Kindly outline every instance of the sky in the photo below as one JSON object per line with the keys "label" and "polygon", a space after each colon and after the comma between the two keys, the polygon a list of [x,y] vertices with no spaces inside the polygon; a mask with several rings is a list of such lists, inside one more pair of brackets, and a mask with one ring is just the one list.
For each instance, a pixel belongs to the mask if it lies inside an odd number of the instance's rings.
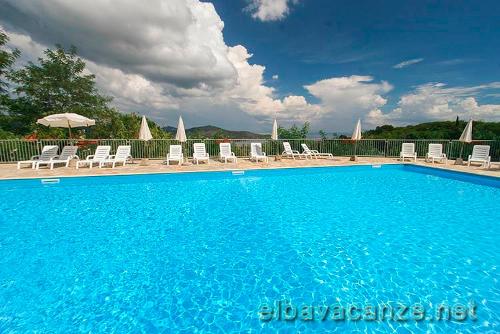
{"label": "sky", "polygon": [[43,50],[58,43],[66,46],[75,45],[103,93],[114,97],[113,104],[122,111],[143,114],[162,125],[175,126],[178,116],[182,114],[186,127],[214,125],[229,129],[269,132],[275,117],[282,126],[310,122],[313,131],[350,132],[359,118],[366,130],[383,124],[402,125],[441,120],[470,119],[500,121],[500,1],[423,0],[391,1],[285,0],[149,0],[145,2],[133,0],[82,1],[64,0],[0,0],[0,26],[10,37],[9,47],[23,51],[17,66],[42,55]]}

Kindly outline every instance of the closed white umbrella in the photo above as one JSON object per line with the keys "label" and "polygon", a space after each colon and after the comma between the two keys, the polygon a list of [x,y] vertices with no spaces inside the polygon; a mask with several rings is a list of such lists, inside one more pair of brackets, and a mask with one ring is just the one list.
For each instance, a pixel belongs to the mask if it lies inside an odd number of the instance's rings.
{"label": "closed white umbrella", "polygon": [[468,143],[472,142],[472,125],[473,121],[474,120],[470,119],[465,128],[459,139],[459,141],[464,143]]}
{"label": "closed white umbrella", "polygon": [[152,139],[153,137],[150,130],[145,116],[142,116],[142,119],[138,137],[141,140],[148,141]]}
{"label": "closed white umbrella", "polygon": [[352,140],[356,140],[356,141],[361,139],[362,138],[361,129],[361,122],[359,118],[358,120],[352,135],[351,138]]}
{"label": "closed white umbrella", "polygon": [[353,161],[357,161],[357,157],[356,153],[357,149],[357,141],[361,139],[362,138],[361,129],[361,122],[359,118],[354,129],[353,133],[350,139],[355,141],[354,154],[354,156],[349,160]]}
{"label": "closed white umbrella", "polygon": [[272,140],[278,140],[278,128],[277,121],[275,118],[273,125],[271,137]]}
{"label": "closed white umbrella", "polygon": [[461,145],[460,156],[455,160],[455,164],[458,165],[462,165],[463,161],[462,156],[464,143],[471,143],[472,141],[472,135],[473,121],[474,120],[470,119],[460,137],[459,140],[462,144]]}
{"label": "closed white umbrella", "polygon": [[45,126],[52,127],[64,128],[68,128],[70,137],[71,137],[71,128],[86,127],[90,126],[95,125],[95,120],[91,119],[78,114],[72,113],[63,113],[59,114],[53,114],[37,120],[37,123]]}
{"label": "closed white umbrella", "polygon": [[175,139],[181,142],[186,142],[187,140],[184,124],[181,116],[179,116],[177,131]]}

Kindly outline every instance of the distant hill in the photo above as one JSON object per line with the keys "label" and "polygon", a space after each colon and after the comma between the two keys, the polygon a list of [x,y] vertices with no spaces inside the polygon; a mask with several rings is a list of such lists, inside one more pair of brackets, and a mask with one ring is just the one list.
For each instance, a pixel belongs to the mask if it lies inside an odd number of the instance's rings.
{"label": "distant hill", "polygon": [[[260,139],[269,138],[270,135],[259,134],[247,131],[233,131],[220,128],[215,126],[207,125],[208,126],[203,126],[186,129],[186,133],[188,137],[195,138],[217,138],[240,139]],[[161,128],[165,131],[171,133],[175,136],[177,128],[169,126]]]}
{"label": "distant hill", "polygon": [[[458,139],[466,125],[465,121],[458,120],[454,122],[452,121],[434,122],[424,123],[402,127],[396,127],[389,125],[379,126],[373,130],[369,130],[363,133],[363,138],[392,139]],[[489,122],[473,121],[473,139],[480,140],[500,140],[500,122]]]}

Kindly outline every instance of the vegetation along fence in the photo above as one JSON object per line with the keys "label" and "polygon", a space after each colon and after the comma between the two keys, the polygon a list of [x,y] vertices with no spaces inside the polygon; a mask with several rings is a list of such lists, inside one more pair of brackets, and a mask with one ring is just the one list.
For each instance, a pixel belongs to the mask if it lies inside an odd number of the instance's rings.
{"label": "vegetation along fence", "polygon": [[57,145],[61,148],[66,145],[75,145],[79,147],[78,155],[82,159],[93,153],[97,145],[111,145],[113,154],[119,145],[132,145],[132,156],[136,159],[148,158],[153,159],[164,159],[171,144],[181,144],[185,155],[191,158],[193,150],[193,143],[200,142],[205,143],[209,154],[214,157],[219,154],[219,143],[226,142],[231,142],[233,152],[240,157],[250,156],[250,142],[262,142],[263,150],[270,156],[280,154],[283,150],[282,142],[288,141],[294,150],[298,150],[302,152],[301,143],[307,144],[309,148],[323,152],[331,153],[336,156],[351,156],[355,154],[359,156],[388,157],[398,157],[403,142],[415,142],[418,157],[424,157],[430,143],[441,143],[445,152],[449,158],[454,159],[461,156],[465,160],[471,152],[473,145],[478,144],[490,145],[492,161],[500,161],[500,141],[487,140],[475,141],[469,144],[464,144],[455,140],[433,140],[379,139],[364,139],[354,142],[349,139],[292,139],[288,140],[254,139],[190,139],[184,143],[180,143],[172,139],[154,139],[146,142],[136,139],[87,139],[83,140],[77,139],[45,139],[41,140],[0,140],[0,163],[6,163],[29,159],[34,155],[40,154],[42,147],[46,145]]}

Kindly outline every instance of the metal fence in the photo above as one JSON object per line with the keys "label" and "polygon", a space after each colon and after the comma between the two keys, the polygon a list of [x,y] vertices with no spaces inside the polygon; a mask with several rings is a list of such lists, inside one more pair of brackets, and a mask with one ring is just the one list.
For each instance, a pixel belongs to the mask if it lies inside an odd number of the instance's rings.
{"label": "metal fence", "polygon": [[0,140],[0,163],[7,163],[30,159],[34,155],[39,155],[44,145],[58,145],[61,149],[66,145],[75,145],[79,147],[78,156],[83,159],[94,152],[95,148],[99,145],[110,145],[113,153],[119,145],[131,145],[132,155],[135,159],[147,158],[152,159],[161,159],[165,158],[171,144],[181,144],[185,155],[191,158],[193,151],[193,143],[201,142],[206,144],[207,152],[214,157],[219,154],[219,144],[223,142],[230,142],[233,150],[238,157],[248,157],[250,153],[250,145],[253,141],[262,143],[263,149],[270,157],[279,154],[283,151],[283,141],[289,141],[294,150],[302,151],[301,144],[306,143],[310,149],[332,154],[336,156],[351,156],[355,154],[359,156],[386,157],[399,157],[402,143],[407,142],[415,143],[417,153],[419,157],[424,157],[430,143],[439,143],[443,145],[443,150],[451,160],[460,157],[465,159],[471,154],[473,145],[479,144],[490,145],[490,154],[493,161],[500,161],[500,141],[487,140],[475,141],[469,144],[465,144],[454,140],[427,140],[387,139],[364,139],[354,142],[349,139],[293,139],[287,140],[255,139],[232,139],[228,140],[210,139],[190,139],[184,144],[172,139],[154,139],[146,142],[136,139],[87,139],[83,140],[69,139],[45,139],[41,140]]}

